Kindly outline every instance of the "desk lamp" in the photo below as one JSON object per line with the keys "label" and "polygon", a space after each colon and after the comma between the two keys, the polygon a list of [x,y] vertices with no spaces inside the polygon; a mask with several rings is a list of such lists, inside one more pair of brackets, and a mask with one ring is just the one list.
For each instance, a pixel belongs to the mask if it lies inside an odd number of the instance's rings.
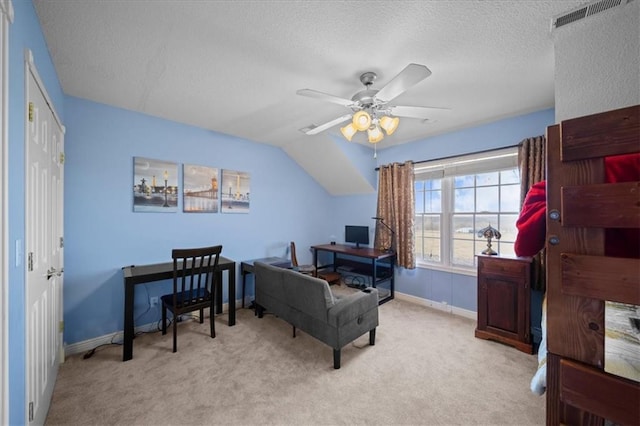
{"label": "desk lamp", "polygon": [[391,233],[391,243],[389,248],[385,249],[386,252],[393,252],[394,245],[395,241],[395,231],[388,225],[384,222],[384,218],[380,217],[372,217],[372,219],[374,219],[378,222],[386,227]]}

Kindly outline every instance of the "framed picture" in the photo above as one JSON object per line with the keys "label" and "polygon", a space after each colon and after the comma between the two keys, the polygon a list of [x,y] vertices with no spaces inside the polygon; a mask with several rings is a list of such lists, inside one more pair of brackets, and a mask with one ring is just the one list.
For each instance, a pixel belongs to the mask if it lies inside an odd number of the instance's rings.
{"label": "framed picture", "polygon": [[640,305],[635,305],[609,301],[605,301],[605,325],[604,348],[604,370],[609,373],[624,377],[640,383]]}
{"label": "framed picture", "polygon": [[222,169],[221,192],[221,200],[222,204],[221,211],[224,213],[249,213],[250,207],[250,174],[246,172]]}
{"label": "framed picture", "polygon": [[177,212],[178,196],[178,167],[177,163],[140,157],[134,157],[133,207],[134,212]]}
{"label": "framed picture", "polygon": [[199,165],[183,164],[183,211],[189,213],[217,213],[219,210],[218,169]]}

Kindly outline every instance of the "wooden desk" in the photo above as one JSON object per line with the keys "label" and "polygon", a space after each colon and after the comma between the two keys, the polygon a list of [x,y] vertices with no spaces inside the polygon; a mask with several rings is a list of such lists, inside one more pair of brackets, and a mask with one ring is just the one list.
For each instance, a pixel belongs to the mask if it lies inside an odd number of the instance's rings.
{"label": "wooden desk", "polygon": [[241,307],[244,308],[245,306],[245,297],[246,275],[254,272],[254,262],[260,262],[276,266],[287,268],[291,267],[291,263],[289,259],[285,258],[277,257],[269,257],[267,258],[262,258],[247,260],[241,262],[242,289],[242,301]]}
{"label": "wooden desk", "polygon": [[[346,266],[355,267],[353,273],[372,277],[372,286],[375,287],[380,283],[389,280],[390,284],[390,295],[379,300],[380,305],[394,298],[394,275],[395,261],[396,257],[395,252],[382,251],[367,247],[357,248],[349,245],[333,244],[324,244],[310,247],[314,250],[314,265],[319,274],[321,269],[327,269],[331,268],[334,272],[341,266]],[[333,263],[329,265],[318,266],[318,253],[322,251],[332,253],[333,257]],[[350,261],[347,259],[341,258],[337,255],[344,255],[364,259],[364,261]],[[384,268],[386,274],[380,274],[382,268]]]}
{"label": "wooden desk", "polygon": [[[134,265],[123,267],[124,283],[124,330],[123,353],[123,362],[132,359],[133,353],[134,323],[134,289],[136,285],[155,281],[168,280],[173,279],[173,261],[155,264],[139,265]],[[216,313],[222,313],[222,275],[223,271],[228,271],[228,286],[229,302],[228,323],[229,327],[235,325],[236,318],[235,305],[235,277],[236,265],[235,261],[229,259],[221,256],[217,268],[218,277],[217,282],[217,291],[218,297],[216,301]]]}

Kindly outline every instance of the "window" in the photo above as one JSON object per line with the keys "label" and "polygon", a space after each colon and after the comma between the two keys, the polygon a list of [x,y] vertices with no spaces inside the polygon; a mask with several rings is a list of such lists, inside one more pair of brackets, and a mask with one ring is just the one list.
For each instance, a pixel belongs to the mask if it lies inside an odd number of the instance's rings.
{"label": "window", "polygon": [[486,239],[477,235],[478,231],[490,225],[499,230],[502,236],[500,240],[492,242],[492,248],[501,254],[514,255],[513,246],[517,231],[515,224],[520,210],[520,181],[517,163],[517,148],[510,148],[415,165],[415,252],[417,263],[452,270],[475,270],[476,258],[487,246]]}

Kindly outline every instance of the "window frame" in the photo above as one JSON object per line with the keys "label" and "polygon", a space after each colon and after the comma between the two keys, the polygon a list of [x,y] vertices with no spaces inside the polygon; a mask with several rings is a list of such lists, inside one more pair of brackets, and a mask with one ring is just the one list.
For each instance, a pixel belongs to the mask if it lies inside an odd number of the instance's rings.
{"label": "window frame", "polygon": [[[436,160],[422,162],[414,164],[415,182],[440,179],[441,197],[440,220],[440,261],[433,261],[425,260],[424,253],[418,255],[417,245],[423,243],[416,238],[414,249],[417,267],[475,276],[477,272],[477,260],[474,255],[473,264],[468,266],[453,264],[454,231],[453,227],[455,212],[455,176],[475,175],[493,172],[499,173],[499,179],[497,185],[499,189],[498,201],[501,201],[502,192],[502,186],[516,186],[520,188],[520,178],[518,166],[518,146],[503,148],[466,155],[457,156]],[[518,182],[503,183],[501,171],[514,169],[518,175]],[[431,215],[435,213],[425,211],[425,184],[421,189],[423,193],[422,199],[423,209],[417,209],[414,216],[417,221],[420,216]],[[503,215],[519,214],[520,206],[517,211],[501,211],[501,202],[496,212],[491,211],[486,214],[502,216]],[[474,244],[482,239],[478,238],[474,229]],[[475,211],[470,213],[475,217],[484,213]],[[474,194],[478,187],[478,183],[474,178]],[[416,183],[414,191],[419,191]],[[483,249],[479,249],[477,255]],[[415,194],[417,200],[419,195]]]}

